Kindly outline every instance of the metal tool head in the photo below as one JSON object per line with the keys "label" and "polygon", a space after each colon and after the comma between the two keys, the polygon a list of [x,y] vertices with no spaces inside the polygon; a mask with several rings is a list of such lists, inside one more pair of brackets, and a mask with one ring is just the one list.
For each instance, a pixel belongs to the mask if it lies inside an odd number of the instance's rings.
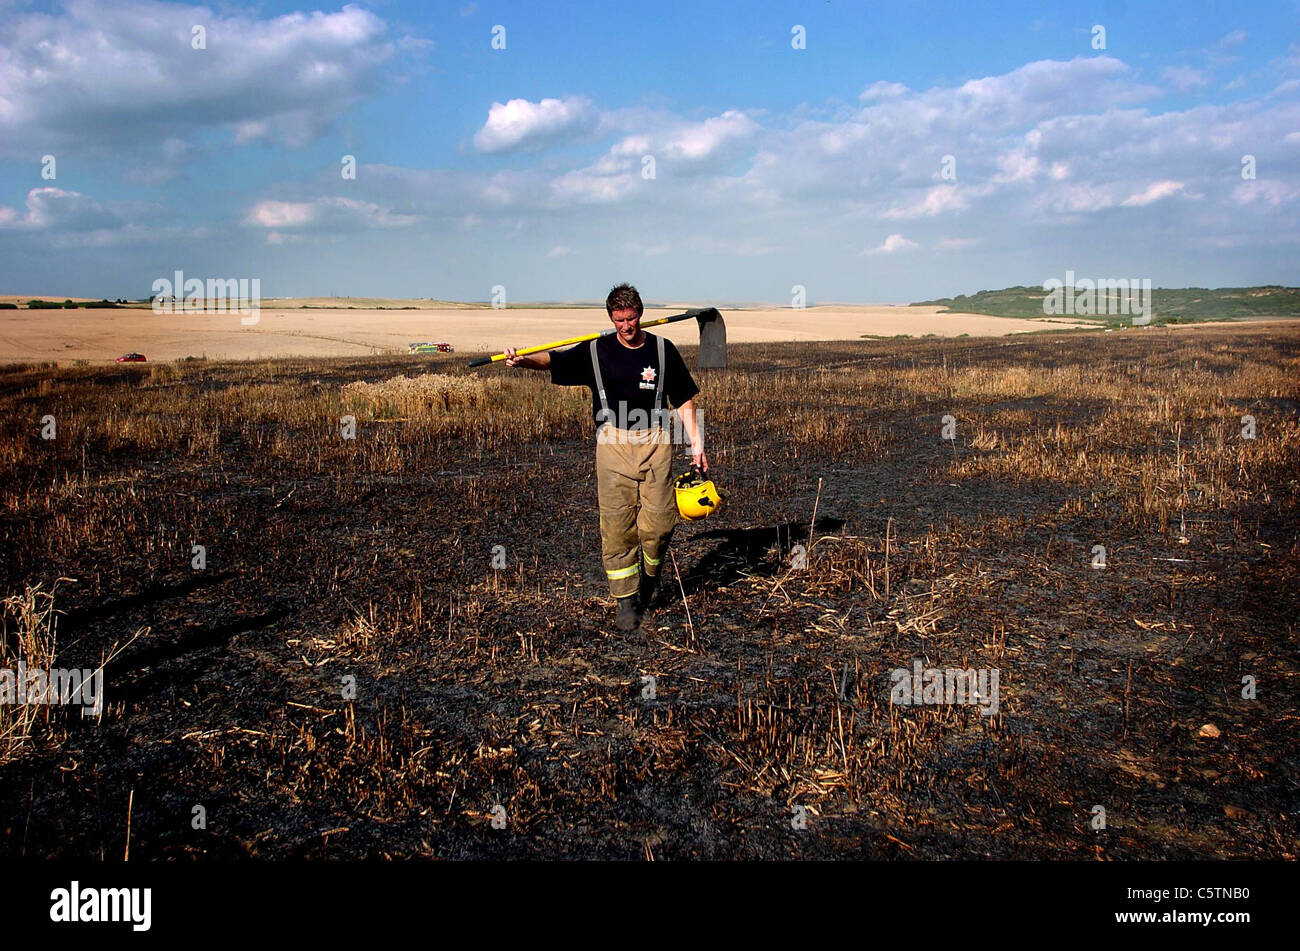
{"label": "metal tool head", "polygon": [[699,327],[699,351],[697,364],[699,368],[723,368],[727,367],[726,352],[726,332],[725,323],[719,311],[715,308],[708,308],[693,312]]}

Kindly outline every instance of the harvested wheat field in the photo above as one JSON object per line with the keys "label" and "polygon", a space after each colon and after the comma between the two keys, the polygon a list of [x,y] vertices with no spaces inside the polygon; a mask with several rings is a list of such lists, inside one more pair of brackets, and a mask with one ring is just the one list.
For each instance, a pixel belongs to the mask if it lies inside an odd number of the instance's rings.
{"label": "harvested wheat field", "polygon": [[[730,499],[717,517],[677,528],[664,602],[633,637],[614,636],[600,561],[588,396],[500,366],[471,372],[462,357],[370,356],[98,367],[11,366],[0,371],[0,583],[7,600],[2,667],[21,661],[91,668],[106,660],[103,714],[0,706],[0,855],[92,858],[123,854],[129,806],[131,858],[377,857],[1293,859],[1297,853],[1300,551],[1300,337],[1285,325],[1065,334],[1007,339],[734,344],[747,318],[729,314],[730,368],[699,373],[713,472]],[[974,702],[899,702],[897,673],[917,668],[997,672]],[[520,341],[588,326],[591,316],[547,318],[513,336]],[[365,337],[377,345],[454,336],[411,324]]]}
{"label": "harvested wheat field", "polygon": [[[460,352],[498,352],[506,346],[524,347],[596,332],[611,327],[603,308],[512,308],[503,310],[439,303],[435,306],[361,300],[355,310],[324,299],[318,302],[265,302],[254,325],[242,323],[252,316],[229,312],[156,314],[146,307],[76,310],[0,310],[0,361],[109,362],[127,351],[138,351],[154,362],[196,357],[212,359],[257,359],[294,356],[323,357],[406,354],[409,342],[446,341]],[[1082,325],[1069,322],[940,313],[937,307],[832,307],[724,311],[730,342],[854,340],[866,335],[993,336]],[[687,322],[652,328],[681,346],[698,343],[697,331]],[[646,309],[644,320],[684,312],[680,309]]]}

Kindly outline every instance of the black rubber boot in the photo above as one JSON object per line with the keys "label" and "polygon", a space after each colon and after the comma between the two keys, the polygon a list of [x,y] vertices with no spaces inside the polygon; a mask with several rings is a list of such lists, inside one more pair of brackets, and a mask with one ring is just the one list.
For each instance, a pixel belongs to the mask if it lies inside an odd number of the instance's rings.
{"label": "black rubber boot", "polygon": [[638,596],[640,609],[643,613],[651,606],[657,596],[659,579],[657,575],[649,575],[642,572],[640,579]]}
{"label": "black rubber boot", "polygon": [[640,616],[637,606],[637,600],[636,595],[618,598],[618,610],[615,622],[616,626],[620,631],[629,632],[636,630],[640,620]]}

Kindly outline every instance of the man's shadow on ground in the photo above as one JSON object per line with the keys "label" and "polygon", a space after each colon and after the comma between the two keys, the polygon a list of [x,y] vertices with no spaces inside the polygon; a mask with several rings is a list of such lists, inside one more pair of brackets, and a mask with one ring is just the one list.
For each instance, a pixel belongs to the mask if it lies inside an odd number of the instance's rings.
{"label": "man's shadow on ground", "polygon": [[[665,598],[669,602],[680,599],[682,588],[688,597],[699,592],[727,586],[746,575],[771,576],[782,570],[789,554],[796,545],[808,546],[809,522],[791,522],[779,525],[757,528],[723,529],[702,533],[693,537],[692,541],[721,539],[720,543],[703,556],[697,564],[681,577],[681,590],[674,582],[663,584]],[[837,531],[847,522],[843,519],[823,515],[815,524],[815,531],[824,534]],[[773,545],[777,546],[778,559],[771,558]]]}

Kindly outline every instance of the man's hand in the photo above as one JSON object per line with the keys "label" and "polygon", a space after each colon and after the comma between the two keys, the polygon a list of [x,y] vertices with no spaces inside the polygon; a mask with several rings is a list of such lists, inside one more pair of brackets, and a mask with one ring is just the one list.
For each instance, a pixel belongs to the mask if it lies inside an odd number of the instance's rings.
{"label": "man's hand", "polygon": [[529,355],[520,355],[515,348],[507,348],[503,350],[505,357],[504,363],[509,367],[518,367],[536,370],[548,370],[551,365],[551,355],[549,351],[544,351]]}
{"label": "man's hand", "polygon": [[695,403],[693,397],[677,408],[681,421],[690,440],[689,454],[694,465],[704,471],[708,470],[708,461],[703,449],[703,434],[697,422]]}

